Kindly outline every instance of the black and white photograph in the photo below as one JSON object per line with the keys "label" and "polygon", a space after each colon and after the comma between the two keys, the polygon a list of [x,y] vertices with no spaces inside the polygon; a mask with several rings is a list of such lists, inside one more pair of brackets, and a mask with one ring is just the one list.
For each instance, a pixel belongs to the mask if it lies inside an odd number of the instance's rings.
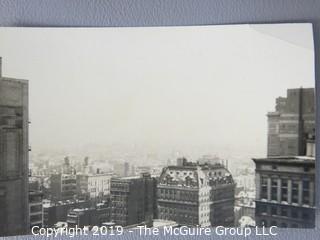
{"label": "black and white photograph", "polygon": [[143,226],[151,229],[169,227],[176,229],[187,228],[315,228],[315,129],[316,125],[314,44],[312,25],[307,23],[288,23],[284,24],[266,24],[170,27],[74,28],[0,28],[0,237],[23,235],[44,235],[51,231],[81,228],[93,233],[112,230],[119,234]]}

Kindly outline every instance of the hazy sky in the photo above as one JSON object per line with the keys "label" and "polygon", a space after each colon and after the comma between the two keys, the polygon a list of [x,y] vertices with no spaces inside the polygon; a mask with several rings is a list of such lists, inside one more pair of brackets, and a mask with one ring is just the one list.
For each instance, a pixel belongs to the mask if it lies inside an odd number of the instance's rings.
{"label": "hazy sky", "polygon": [[267,127],[266,112],[274,110],[275,98],[279,96],[286,96],[286,88],[314,87],[314,60],[312,26],[308,24],[283,24],[281,25],[253,25],[182,27],[116,28],[84,29],[4,28],[0,29],[0,54],[3,58],[3,76],[28,79],[30,95],[30,144],[33,150],[52,147],[59,148],[67,148],[92,144],[107,145],[113,143],[134,144],[155,150],[164,149],[170,151],[177,146],[190,152],[194,146],[205,146],[218,153],[227,149],[233,154],[243,150],[262,155],[266,153]]}

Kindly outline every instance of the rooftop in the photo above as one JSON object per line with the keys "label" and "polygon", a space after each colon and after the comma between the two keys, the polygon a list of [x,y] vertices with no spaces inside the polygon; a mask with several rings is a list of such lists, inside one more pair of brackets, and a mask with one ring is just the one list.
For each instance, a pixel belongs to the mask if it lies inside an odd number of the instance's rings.
{"label": "rooftop", "polygon": [[167,226],[177,226],[177,223],[174,221],[159,219],[154,219],[153,222],[153,227],[158,228],[164,227]]}
{"label": "rooftop", "polygon": [[251,159],[255,162],[261,162],[280,163],[286,163],[288,164],[293,163],[298,164],[307,163],[314,164],[315,162],[315,157],[303,156],[273,156],[275,157],[257,158],[253,158]]}
{"label": "rooftop", "polygon": [[187,188],[197,188],[209,185],[212,186],[217,186],[227,184],[234,184],[233,179],[231,174],[228,170],[223,164],[219,163],[210,164],[210,163],[199,164],[198,162],[188,162],[185,158],[181,165],[175,166],[169,166],[164,168],[161,174],[159,181],[159,186],[173,186]]}

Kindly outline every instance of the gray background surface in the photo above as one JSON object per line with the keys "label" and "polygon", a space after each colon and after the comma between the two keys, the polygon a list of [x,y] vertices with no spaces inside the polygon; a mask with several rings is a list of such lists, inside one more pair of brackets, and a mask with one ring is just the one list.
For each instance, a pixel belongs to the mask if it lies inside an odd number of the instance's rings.
{"label": "gray background surface", "polygon": [[[245,23],[312,22],[314,27],[316,76],[316,88],[319,93],[320,65],[320,0],[108,0],[13,0],[0,0],[0,26],[33,27],[81,27],[148,26],[166,26],[201,25]],[[317,211],[317,222],[318,230],[305,230],[301,229],[279,230],[277,237],[247,237],[247,239],[319,239],[320,233],[319,226],[320,215]],[[140,237],[132,232],[120,237],[113,237],[117,239],[132,239]],[[245,237],[235,236],[220,237],[213,235],[210,239],[240,239]],[[180,237],[165,237],[171,239],[185,238],[193,240],[194,236]],[[319,167],[317,163],[317,182],[319,182]],[[317,193],[320,193],[320,184],[317,184]],[[317,127],[319,122],[319,112],[317,112]],[[17,237],[21,239],[29,239],[32,237]],[[318,205],[319,207],[319,194],[316,195]],[[320,133],[320,129],[317,128],[317,137]],[[160,235],[147,238],[160,238]],[[319,148],[319,138],[317,138],[317,147]],[[200,237],[197,239],[206,239],[209,237]],[[318,96],[316,104],[320,103]],[[316,158],[319,159],[319,150]],[[99,239],[107,238],[103,236]],[[82,237],[86,239],[91,237]]]}

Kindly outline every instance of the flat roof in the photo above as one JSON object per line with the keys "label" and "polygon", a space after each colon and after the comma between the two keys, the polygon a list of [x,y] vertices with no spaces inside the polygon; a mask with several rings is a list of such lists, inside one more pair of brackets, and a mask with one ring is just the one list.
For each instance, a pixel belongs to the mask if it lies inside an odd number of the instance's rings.
{"label": "flat roof", "polygon": [[115,177],[112,179],[117,180],[127,180],[136,179],[143,178],[139,175],[135,176],[131,176],[123,177]]}
{"label": "flat roof", "polygon": [[273,157],[259,158],[253,158],[251,159],[255,162],[261,162],[280,163],[285,163],[289,164],[291,163],[300,164],[307,163],[314,164],[315,162],[315,157],[303,156],[271,156]]}
{"label": "flat roof", "polygon": [[24,79],[20,79],[16,78],[6,77],[2,76],[1,78],[0,76],[0,81],[9,81],[21,83],[26,84],[28,84],[29,80]]}

